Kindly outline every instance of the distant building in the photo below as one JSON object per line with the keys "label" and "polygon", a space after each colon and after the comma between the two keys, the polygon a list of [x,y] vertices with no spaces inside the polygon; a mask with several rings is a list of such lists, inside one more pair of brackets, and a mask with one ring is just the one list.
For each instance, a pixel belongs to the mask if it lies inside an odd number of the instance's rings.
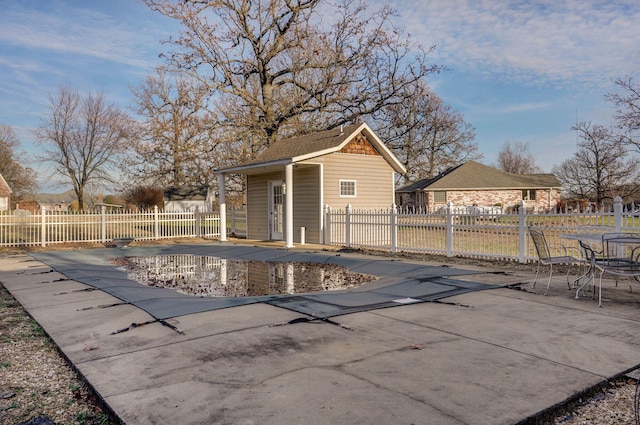
{"label": "distant building", "polygon": [[164,211],[195,211],[197,207],[200,212],[212,212],[213,195],[209,186],[179,186],[175,187],[170,187],[164,190]]}
{"label": "distant building", "polygon": [[8,211],[11,207],[11,197],[12,191],[8,184],[0,173],[0,211]]}
{"label": "distant building", "polygon": [[34,200],[38,203],[39,207],[43,209],[47,212],[68,212],[71,208],[71,204],[76,200],[76,196],[74,190],[69,190],[62,193],[52,194],[46,193],[36,194]]}
{"label": "distant building", "polygon": [[560,199],[561,184],[553,174],[528,174],[522,175],[507,173],[474,161],[469,161],[463,164],[453,167],[432,178],[422,180],[396,190],[396,204],[402,207],[420,208],[429,211],[435,211],[449,204],[467,206],[477,205],[488,206],[499,205],[506,209],[516,208],[523,200],[527,209],[538,210],[546,210],[555,208]]}

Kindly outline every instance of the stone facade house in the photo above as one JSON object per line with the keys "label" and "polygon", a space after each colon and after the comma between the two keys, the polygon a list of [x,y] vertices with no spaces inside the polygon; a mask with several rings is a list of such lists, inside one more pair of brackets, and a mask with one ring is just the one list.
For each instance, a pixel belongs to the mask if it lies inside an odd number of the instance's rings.
{"label": "stone facade house", "polygon": [[221,222],[226,220],[224,193],[225,174],[245,174],[246,181],[247,238],[261,240],[285,240],[285,247],[292,247],[294,242],[299,242],[304,228],[305,242],[314,243],[323,243],[324,231],[324,206],[344,209],[348,204],[356,208],[388,208],[394,203],[394,179],[396,173],[404,174],[404,167],[367,124],[363,123],[276,141],[253,160],[224,170],[218,170],[219,176]]}
{"label": "stone facade house", "polygon": [[401,207],[419,208],[430,212],[434,212],[450,203],[457,206],[500,206],[507,210],[517,207],[523,200],[527,210],[536,211],[552,209],[556,207],[559,200],[561,186],[557,178],[552,174],[534,174],[520,175],[507,173],[474,161],[470,161],[451,168],[430,179],[425,179],[396,190],[396,204]]}
{"label": "stone facade house", "polygon": [[12,191],[8,184],[0,173],[0,211],[6,211],[11,209],[11,197]]}

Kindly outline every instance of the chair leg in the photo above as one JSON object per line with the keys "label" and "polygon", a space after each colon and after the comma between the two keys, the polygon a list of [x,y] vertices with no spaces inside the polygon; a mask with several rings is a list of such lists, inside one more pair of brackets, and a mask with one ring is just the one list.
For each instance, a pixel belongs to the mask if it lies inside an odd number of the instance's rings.
{"label": "chair leg", "polygon": [[[581,287],[579,288],[584,288],[585,284],[581,284],[578,282],[582,282],[586,278],[590,271],[590,268],[587,267],[583,264],[579,264],[578,267],[579,272],[579,277],[578,277],[574,280],[572,288],[575,289]],[[582,272],[579,270],[583,269],[584,271]],[[578,298],[578,295],[576,295],[576,298]]]}
{"label": "chair leg", "polygon": [[540,262],[538,262],[538,264],[534,281],[531,288],[534,289],[535,289],[536,283],[537,283],[537,279],[539,275],[540,269]]}
{"label": "chair leg", "polygon": [[566,276],[567,284],[568,285],[568,289],[571,289],[571,285],[569,277],[572,268],[572,264],[569,264]]}
{"label": "chair leg", "polygon": [[599,283],[598,302],[598,307],[602,307],[602,279],[603,271],[600,275]]}
{"label": "chair leg", "polygon": [[552,278],[553,270],[553,266],[554,265],[550,264],[550,269],[549,276],[546,288],[544,295],[546,296],[548,293],[548,292]]}
{"label": "chair leg", "polygon": [[[576,294],[575,299],[579,299],[581,295],[579,295],[581,291],[584,291],[584,288],[592,282],[594,282],[595,275],[593,270],[587,270],[584,275],[579,280],[586,279],[587,275],[589,276],[587,280],[584,281],[576,290]],[[595,293],[595,289],[594,287],[594,291]]]}

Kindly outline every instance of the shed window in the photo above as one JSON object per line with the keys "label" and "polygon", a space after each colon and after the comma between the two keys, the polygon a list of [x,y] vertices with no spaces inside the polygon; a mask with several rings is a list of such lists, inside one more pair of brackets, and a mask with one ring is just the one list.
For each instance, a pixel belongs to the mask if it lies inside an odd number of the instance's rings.
{"label": "shed window", "polygon": [[445,203],[447,202],[446,191],[437,191],[435,192],[434,193],[434,202],[437,203]]}
{"label": "shed window", "polygon": [[536,200],[536,190],[534,189],[524,189],[526,190],[522,190],[522,200],[526,200],[531,201]]}
{"label": "shed window", "polygon": [[339,185],[340,183],[340,196],[343,197],[355,197],[356,195],[356,181],[354,180],[340,180]]}

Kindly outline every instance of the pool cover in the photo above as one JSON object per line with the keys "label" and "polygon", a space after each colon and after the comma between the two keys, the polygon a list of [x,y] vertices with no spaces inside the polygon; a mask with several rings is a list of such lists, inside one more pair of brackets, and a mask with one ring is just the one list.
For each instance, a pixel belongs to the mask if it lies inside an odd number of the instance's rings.
{"label": "pool cover", "polygon": [[[90,250],[32,253],[31,256],[72,280],[91,286],[144,310],[159,321],[184,315],[254,303],[264,303],[294,311],[317,318],[328,318],[351,313],[416,303],[433,301],[459,294],[500,287],[499,286],[453,279],[452,277],[479,274],[483,272],[440,266],[431,266],[388,259],[354,257],[331,252],[295,252],[274,248],[222,245],[184,245],[96,249]],[[109,260],[125,256],[147,256],[168,254],[189,254],[234,259],[246,259],[260,261],[300,261],[338,264],[357,272],[375,275],[379,278],[374,284],[350,290],[303,294],[236,297],[197,297],[179,293],[172,289],[145,286],[128,278],[129,273],[110,264]]]}

